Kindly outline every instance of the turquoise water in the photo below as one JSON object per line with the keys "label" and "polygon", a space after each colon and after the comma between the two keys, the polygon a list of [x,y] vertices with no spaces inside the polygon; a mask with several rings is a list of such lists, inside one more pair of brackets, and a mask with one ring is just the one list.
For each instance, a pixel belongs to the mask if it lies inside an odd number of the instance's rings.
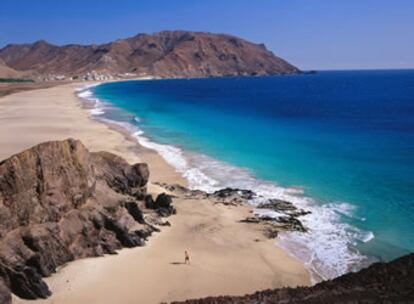
{"label": "turquoise water", "polygon": [[95,87],[92,91],[100,100],[95,111],[96,117],[118,121],[136,133],[137,138],[158,151],[184,174],[193,186],[207,190],[229,185],[259,189],[262,194],[289,199],[302,207],[312,210],[314,214],[303,220],[311,229],[311,235],[286,234],[279,243],[313,267],[316,272],[325,277],[332,277],[351,269],[355,269],[373,260],[365,257],[388,260],[414,250],[414,70],[401,71],[367,71],[323,72],[313,75],[243,78],[137,81],[109,83]]}

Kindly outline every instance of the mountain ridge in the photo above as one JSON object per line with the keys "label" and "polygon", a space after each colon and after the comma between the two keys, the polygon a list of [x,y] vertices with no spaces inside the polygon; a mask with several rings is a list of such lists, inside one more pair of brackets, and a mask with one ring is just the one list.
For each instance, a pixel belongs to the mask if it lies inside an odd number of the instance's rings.
{"label": "mountain ridge", "polygon": [[107,74],[113,76],[123,74],[133,74],[138,77],[180,78],[191,77],[261,75],[290,74],[301,71],[266,48],[265,44],[257,44],[229,34],[217,34],[202,32],[176,31],[163,31],[152,34],[140,33],[134,36],[106,43],[85,45],[79,44],[54,45],[44,40],[39,40],[33,43],[21,44],[9,44],[0,50],[0,57],[6,65],[15,70],[29,72],[35,75],[57,74],[69,77],[79,76],[94,71]]}

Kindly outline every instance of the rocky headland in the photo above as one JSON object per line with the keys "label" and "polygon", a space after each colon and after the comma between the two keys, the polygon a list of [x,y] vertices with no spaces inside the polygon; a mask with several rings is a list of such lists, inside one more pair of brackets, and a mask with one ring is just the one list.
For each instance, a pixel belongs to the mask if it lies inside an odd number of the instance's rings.
{"label": "rocky headland", "polygon": [[107,152],[90,153],[80,141],[69,139],[64,141],[55,141],[43,143],[0,162],[0,303],[10,303],[10,291],[22,298],[28,299],[45,298],[50,295],[50,290],[42,278],[51,275],[58,267],[76,259],[116,253],[119,248],[126,247],[144,246],[146,239],[155,231],[159,231],[154,225],[164,223],[160,217],[172,215],[175,210],[168,195],[160,194],[155,200],[147,192],[146,187],[149,176],[148,166],[142,162],[131,166],[122,158]]}

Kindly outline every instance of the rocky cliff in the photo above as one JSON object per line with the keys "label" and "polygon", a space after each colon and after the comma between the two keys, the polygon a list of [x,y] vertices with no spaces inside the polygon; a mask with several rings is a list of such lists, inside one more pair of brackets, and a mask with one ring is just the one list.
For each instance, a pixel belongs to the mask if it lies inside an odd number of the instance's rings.
{"label": "rocky cliff", "polygon": [[302,288],[287,288],[272,290],[261,291],[254,294],[238,297],[234,297],[224,296],[185,301],[179,303],[192,304],[278,304],[286,303],[295,304],[346,303],[350,304],[361,303],[414,303],[414,254],[410,254],[389,263],[376,263],[367,268],[355,273],[349,273],[333,280],[325,281],[318,284],[312,287]]}
{"label": "rocky cliff", "polygon": [[12,44],[0,49],[0,58],[10,67],[16,70],[30,72],[37,74],[56,74],[70,76],[80,75],[92,71],[107,73],[113,75],[126,73],[137,76],[174,77],[194,77],[244,75],[268,75],[298,73],[298,69],[284,60],[276,56],[262,44],[255,44],[231,35],[181,31],[164,31],[152,35],[144,34],[139,34],[133,37],[99,45],[78,45],[74,44],[62,46],[53,45],[45,41],[38,41],[32,44]]}
{"label": "rocky cliff", "polygon": [[[77,140],[68,140],[43,143],[0,162],[0,303],[10,303],[10,291],[23,298],[30,299],[49,297],[50,291],[42,278],[55,272],[57,267],[75,259],[106,254],[114,254],[117,249],[144,245],[146,238],[157,229],[151,223],[158,221],[160,215],[167,216],[174,213],[170,197],[164,194],[159,196],[155,201],[145,192],[149,174],[147,164],[130,165],[120,157],[107,152],[91,153]],[[154,202],[148,207],[148,202]]]}

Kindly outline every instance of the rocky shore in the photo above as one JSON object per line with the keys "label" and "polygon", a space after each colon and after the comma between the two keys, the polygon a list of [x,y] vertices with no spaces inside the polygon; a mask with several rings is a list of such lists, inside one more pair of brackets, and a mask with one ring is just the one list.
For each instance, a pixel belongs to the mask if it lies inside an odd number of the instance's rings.
{"label": "rocky shore", "polygon": [[[47,298],[52,294],[43,278],[51,275],[60,266],[77,259],[117,253],[118,248],[144,246],[147,238],[161,226],[171,225],[164,218],[177,213],[172,204],[173,199],[204,203],[208,201],[226,208],[237,208],[258,197],[253,191],[227,188],[211,193],[190,189],[178,184],[157,183],[158,188],[166,190],[155,198],[146,192],[150,171],[145,163],[130,165],[120,157],[108,152],[89,152],[80,141],[70,139],[62,141],[53,141],[40,144],[0,162],[0,303],[11,303],[11,292],[23,299]],[[242,303],[381,303],[414,303],[414,253],[389,263],[378,263],[356,273],[350,273],[333,280],[323,282],[311,287],[286,288],[261,291],[247,296],[219,296],[173,303],[201,304]],[[300,217],[309,212],[297,208],[289,202],[273,199],[256,205],[258,209],[273,210],[278,216],[258,216],[252,209],[249,215],[238,222],[257,225],[266,237],[273,238],[281,231],[297,231],[306,233],[307,229],[300,221]]]}
{"label": "rocky shore", "polygon": [[[24,299],[48,298],[51,294],[49,288],[42,278],[49,276],[56,271],[58,267],[77,259],[112,254],[116,254],[116,250],[127,247],[143,246],[151,233],[160,231],[158,227],[171,225],[164,218],[177,213],[171,202],[173,198],[207,201],[231,207],[241,206],[257,196],[254,192],[247,190],[226,188],[210,194],[199,190],[191,190],[181,185],[158,183],[159,187],[170,194],[162,193],[155,198],[146,192],[150,172],[146,163],[130,165],[120,157],[108,152],[89,152],[79,140],[69,140],[45,142],[13,156],[0,163],[0,289],[2,303],[10,303],[11,292]],[[257,207],[275,210],[283,215],[277,218],[263,217],[252,214],[239,222],[261,225],[264,235],[270,238],[276,237],[279,231],[293,230],[307,232],[297,217],[307,213],[297,209],[290,203],[276,200],[272,200]]]}
{"label": "rocky shore", "polygon": [[[252,211],[250,216],[240,220],[240,222],[260,225],[265,236],[269,238],[276,238],[279,232],[288,231],[306,232],[309,230],[300,222],[300,217],[311,212],[299,209],[290,202],[277,199],[270,199],[263,203],[258,204],[256,208],[270,211],[274,211],[277,216],[263,216],[256,214]],[[230,188],[221,189],[212,193],[208,193],[200,190],[191,190],[178,184],[172,184],[158,183],[158,185],[177,196],[189,199],[207,199],[211,200],[216,204],[221,204],[235,207],[246,204],[259,197],[256,193],[250,190]]]}
{"label": "rocky shore", "polygon": [[168,195],[162,193],[154,200],[147,192],[146,186],[149,178],[149,170],[145,163],[130,165],[122,158],[107,152],[90,153],[80,141],[70,139],[63,141],[56,141],[43,143],[0,162],[0,303],[10,303],[10,291],[24,299],[47,298],[51,293],[42,277],[50,276],[58,267],[76,259],[107,254],[115,254],[117,250],[123,247],[143,246],[147,238],[158,229],[154,225],[163,223],[162,217],[174,214],[175,210]]}

